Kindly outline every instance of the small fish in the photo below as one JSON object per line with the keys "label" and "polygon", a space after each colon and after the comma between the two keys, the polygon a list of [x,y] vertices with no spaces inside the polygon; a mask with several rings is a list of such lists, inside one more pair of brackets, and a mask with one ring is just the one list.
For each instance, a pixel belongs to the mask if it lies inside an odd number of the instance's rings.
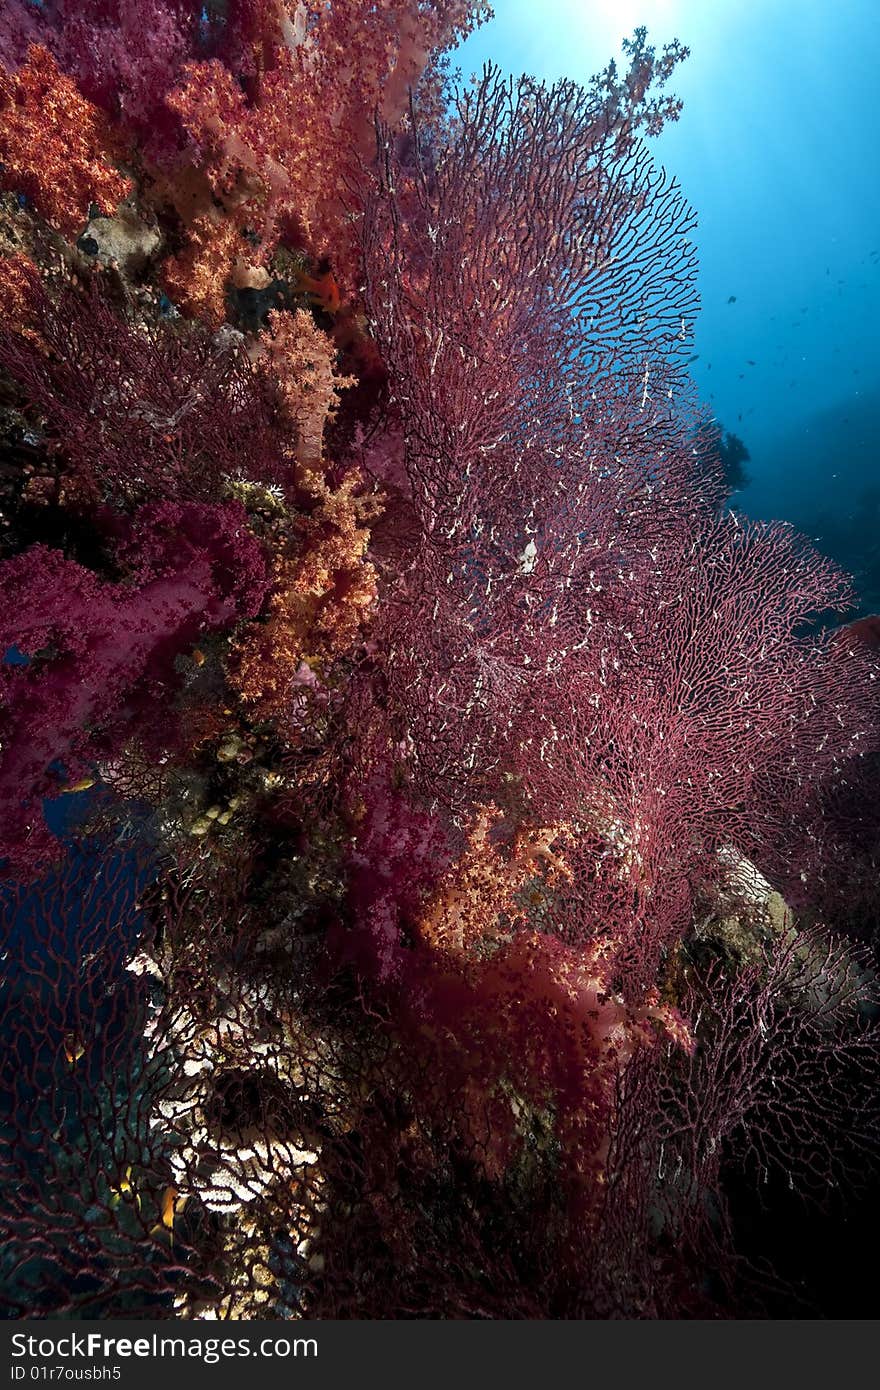
{"label": "small fish", "polygon": [[698,360],[701,354],[697,353],[691,356],[688,360],[688,365]]}
{"label": "small fish", "polygon": [[87,790],[95,785],[95,778],[86,777],[65,786],[61,790],[61,794],[68,794],[81,792]]}
{"label": "small fish", "polygon": [[132,1169],[131,1165],[127,1165],[119,1184],[118,1188],[111,1189],[111,1201],[114,1206],[121,1200],[134,1200],[139,1212],[141,1208],[141,1198],[131,1183]]}
{"label": "small fish", "polygon": [[316,278],[301,271],[296,274],[296,281],[298,286],[307,293],[309,298],[318,306],[330,314],[336,314],[341,306],[341,295],[337,281],[329,267],[323,270],[319,269],[319,274]]}
{"label": "small fish", "polygon": [[63,1045],[65,1058],[72,1069],[85,1053],[85,1046],[81,1039],[73,1032],[69,1032],[64,1035]]}
{"label": "small fish", "polygon": [[168,1185],[163,1192],[160,1205],[160,1221],[152,1229],[152,1233],[157,1234],[167,1230],[169,1236],[170,1248],[173,1249],[174,1222],[177,1209],[184,1206],[186,1198],[180,1198],[178,1190],[174,1185]]}
{"label": "small fish", "polygon": [[737,295],[730,295],[726,303],[730,304],[735,303],[737,299]]}
{"label": "small fish", "polygon": [[193,660],[197,666],[202,666],[206,659],[204,652],[198,647],[193,650],[192,657]]}
{"label": "small fish", "polygon": [[751,359],[747,359],[747,365],[751,366],[755,366],[757,362]]}

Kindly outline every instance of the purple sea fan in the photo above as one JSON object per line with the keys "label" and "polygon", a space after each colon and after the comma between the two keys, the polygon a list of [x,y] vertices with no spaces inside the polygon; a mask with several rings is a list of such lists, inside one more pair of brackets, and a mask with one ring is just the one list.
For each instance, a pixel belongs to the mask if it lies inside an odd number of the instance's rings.
{"label": "purple sea fan", "polygon": [[490,479],[499,544],[520,555],[563,482],[567,451],[581,452],[585,434],[600,431],[604,441],[626,440],[626,451],[646,457],[670,415],[669,389],[681,378],[696,311],[695,262],[687,237],[694,220],[678,190],[620,130],[594,94],[567,82],[548,89],[525,79],[511,85],[489,68],[475,90],[461,95],[448,125],[422,130],[417,122],[409,145],[380,128],[380,179],[377,191],[367,197],[362,237],[367,270],[367,306],[401,412],[417,510],[431,539],[469,539],[481,520]]}
{"label": "purple sea fan", "polygon": [[97,275],[82,293],[66,282],[33,285],[27,333],[4,328],[0,336],[0,362],[17,384],[26,405],[40,420],[60,459],[61,470],[74,504],[105,502],[127,505],[168,496],[180,500],[219,501],[227,478],[278,484],[286,477],[281,438],[272,421],[272,409],[238,337],[232,330],[225,338],[165,323],[153,328],[125,321],[108,303]]}
{"label": "purple sea fan", "polygon": [[381,177],[363,218],[368,301],[402,429],[409,486],[393,500],[413,539],[399,571],[381,591],[371,638],[375,656],[357,678],[373,691],[376,718],[358,742],[365,780],[384,759],[408,785],[416,801],[463,825],[478,803],[493,801],[526,826],[564,820],[578,838],[576,884],[556,928],[569,941],[612,935],[629,998],[653,984],[663,951],[689,931],[700,885],[720,879],[719,851],[730,844],[788,891],[817,873],[828,851],[818,812],[848,766],[877,744],[876,665],[867,654],[842,653],[804,631],[822,609],[849,605],[847,578],[786,526],[745,523],[722,510],[723,482],[702,457],[682,373],[696,309],[690,214],[679,194],[595,96],[571,85],[505,84],[490,69],[445,125],[415,130],[408,144],[380,130]]}
{"label": "purple sea fan", "polygon": [[0,946],[4,969],[0,985],[0,1259],[3,1271],[0,1305],[5,1316],[59,1316],[78,1308],[82,1312],[168,1310],[188,1249],[179,1232],[176,1258],[155,1227],[163,1190],[170,1178],[164,1137],[150,1132],[150,1097],[162,1083],[164,1060],[148,1060],[140,1034],[148,1013],[145,985],[123,969],[141,930],[135,901],[152,868],[129,849],[109,858],[101,850],[69,855],[62,869],[32,887],[0,885]]}
{"label": "purple sea fan", "polygon": [[[877,1181],[880,1146],[880,1044],[877,977],[865,955],[818,932],[788,929],[767,945],[757,962],[733,971],[719,964],[698,972],[689,968],[681,1005],[697,1034],[696,1050],[636,1057],[622,1078],[614,1140],[610,1151],[600,1262],[614,1272],[603,1317],[626,1286],[640,1316],[772,1316],[776,1307],[787,1317],[801,1292],[785,1282],[807,1271],[773,1267],[781,1253],[761,1238],[774,1213],[787,1203],[794,1221],[821,1239],[821,1220],[835,1221]],[[761,1216],[744,1249],[743,1215]]]}

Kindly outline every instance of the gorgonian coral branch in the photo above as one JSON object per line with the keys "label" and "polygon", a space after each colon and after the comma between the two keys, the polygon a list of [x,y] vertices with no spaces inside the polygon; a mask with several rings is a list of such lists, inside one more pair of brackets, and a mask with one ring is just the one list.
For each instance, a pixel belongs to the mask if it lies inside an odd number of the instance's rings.
{"label": "gorgonian coral branch", "polygon": [[179,330],[167,324],[153,328],[126,322],[111,307],[97,277],[81,292],[66,282],[35,286],[28,300],[27,333],[10,324],[0,336],[0,363],[17,382],[24,400],[58,451],[72,501],[130,503],[160,497],[218,501],[228,478],[279,484],[285,476],[281,436],[272,428],[272,412],[239,341],[214,337],[202,329]]}

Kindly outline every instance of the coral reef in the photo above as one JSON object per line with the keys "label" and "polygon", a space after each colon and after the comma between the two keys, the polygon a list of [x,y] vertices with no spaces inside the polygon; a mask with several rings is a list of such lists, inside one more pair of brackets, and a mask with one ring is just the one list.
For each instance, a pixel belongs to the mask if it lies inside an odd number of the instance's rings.
{"label": "coral reef", "polygon": [[686,375],[697,304],[691,209],[642,144],[679,113],[665,87],[686,50],[651,48],[642,29],[589,87],[506,80],[492,67],[464,88],[449,79],[448,52],[486,13],[465,0],[282,0],[10,1],[0,19],[0,1231],[3,1309],[13,1316],[668,1318],[792,1315],[810,1300],[744,1231],[748,1202],[790,1202],[817,1221],[878,1179],[878,999],[869,943],[878,897],[867,867],[880,839],[866,796],[880,753],[877,645],[818,620],[851,604],[849,579],[786,525],[746,522],[728,509],[730,462]]}

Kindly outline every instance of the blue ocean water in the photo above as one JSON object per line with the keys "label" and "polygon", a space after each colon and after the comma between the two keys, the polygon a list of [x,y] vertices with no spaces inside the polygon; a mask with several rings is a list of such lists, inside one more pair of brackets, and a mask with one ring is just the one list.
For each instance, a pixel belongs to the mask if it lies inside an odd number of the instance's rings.
{"label": "blue ocean water", "polygon": [[880,42],[875,0],[636,0],[498,0],[495,20],[471,37],[455,57],[465,77],[491,57],[510,73],[586,81],[620,53],[620,39],[643,23],[657,48],[676,37],[692,51],[669,85],[685,102],[681,118],[652,143],[655,156],[678,180],[697,214],[701,304],[691,369],[702,399],[749,450],[748,485],[733,501],[755,517],[790,519],[855,574],[863,612],[880,610],[880,331],[880,182],[875,175],[880,129],[877,100]]}

